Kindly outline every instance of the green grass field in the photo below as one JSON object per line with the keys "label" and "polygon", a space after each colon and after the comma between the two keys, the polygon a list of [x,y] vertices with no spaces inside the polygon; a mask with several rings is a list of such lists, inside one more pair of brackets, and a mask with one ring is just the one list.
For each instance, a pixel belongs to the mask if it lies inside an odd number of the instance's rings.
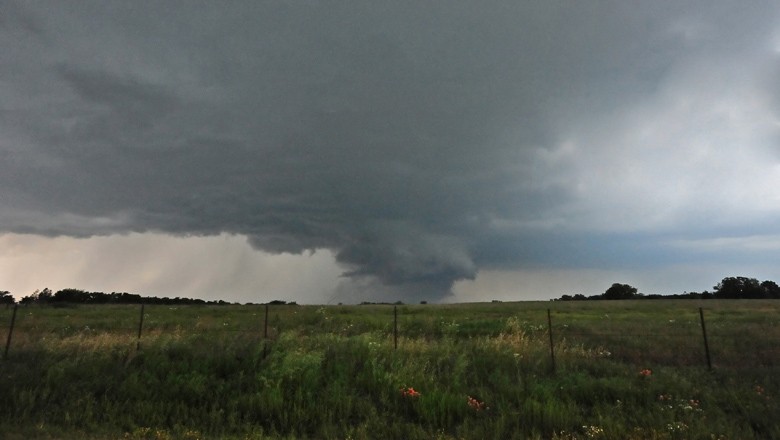
{"label": "green grass field", "polygon": [[[137,340],[140,306],[19,307],[7,359],[0,362],[0,431],[3,439],[53,438],[124,439],[251,439],[282,438],[363,439],[499,439],[522,438],[561,439],[780,439],[780,301],[642,301],[540,302],[397,306],[398,337],[395,349],[393,306],[270,306],[266,340],[264,306],[146,306],[141,339]],[[708,369],[698,307],[703,308],[713,369]],[[5,344],[13,308],[1,308],[0,339]],[[551,356],[548,311],[551,318],[554,351]]]}

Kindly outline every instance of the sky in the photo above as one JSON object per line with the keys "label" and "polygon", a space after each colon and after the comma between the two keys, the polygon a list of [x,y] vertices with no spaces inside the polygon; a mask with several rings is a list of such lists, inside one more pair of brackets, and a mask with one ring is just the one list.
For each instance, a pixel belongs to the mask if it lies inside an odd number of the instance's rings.
{"label": "sky", "polygon": [[294,1],[0,1],[0,288],[20,298],[45,287],[254,302],[277,299],[316,304],[361,301],[450,302],[551,299],[566,294],[601,294],[614,282],[630,284],[648,295],[710,290],[725,276],[745,276],[780,282],[780,3],[774,1],[553,1]]}

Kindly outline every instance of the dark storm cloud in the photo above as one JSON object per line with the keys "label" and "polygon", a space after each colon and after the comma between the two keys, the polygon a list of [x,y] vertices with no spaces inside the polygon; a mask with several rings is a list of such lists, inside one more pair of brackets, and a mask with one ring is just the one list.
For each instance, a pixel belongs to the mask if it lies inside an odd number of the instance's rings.
{"label": "dark storm cloud", "polygon": [[[719,65],[743,61],[771,39],[777,10],[773,3],[639,2],[228,2],[218,5],[171,2],[4,3],[9,12],[0,23],[2,95],[0,153],[0,229],[7,231],[84,236],[144,231],[204,235],[224,232],[247,235],[252,246],[272,252],[295,252],[328,247],[353,279],[367,277],[398,289],[444,296],[456,280],[474,278],[479,267],[557,267],[608,266],[633,255],[633,264],[643,264],[665,255],[642,207],[661,211],[668,201],[649,198],[635,207],[637,197],[620,192],[632,186],[609,181],[608,173],[620,174],[655,152],[618,136],[635,128],[627,108],[659,115],[669,103],[653,104],[656,97],[687,86],[690,73],[701,65],[716,68],[699,79],[719,88]],[[685,222],[661,225],[677,233],[694,228]],[[668,173],[651,163],[644,171],[655,179]],[[650,194],[655,184],[650,177],[640,185]]]}

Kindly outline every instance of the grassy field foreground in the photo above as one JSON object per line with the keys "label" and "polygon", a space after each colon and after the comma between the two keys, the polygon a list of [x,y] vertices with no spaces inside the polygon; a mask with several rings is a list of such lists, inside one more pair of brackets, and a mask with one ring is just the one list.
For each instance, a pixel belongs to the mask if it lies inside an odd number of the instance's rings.
{"label": "grassy field foreground", "polygon": [[[141,339],[137,340],[141,308],[133,306],[19,307],[7,359],[0,362],[0,430],[4,438],[209,439],[321,438],[326,439],[498,439],[521,438],[566,439],[780,439],[780,301],[603,301],[570,303],[507,303],[398,306],[398,337],[395,349],[393,306],[270,306],[266,340],[264,306],[145,306]],[[703,308],[713,369],[708,368],[698,307]],[[5,343],[13,309],[0,309],[0,335]],[[550,351],[550,322],[554,349]]]}

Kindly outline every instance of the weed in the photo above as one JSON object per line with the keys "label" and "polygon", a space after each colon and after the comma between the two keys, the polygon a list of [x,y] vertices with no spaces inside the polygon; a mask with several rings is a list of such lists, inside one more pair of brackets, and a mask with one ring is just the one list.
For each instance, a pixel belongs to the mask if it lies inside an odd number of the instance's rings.
{"label": "weed", "polygon": [[[770,301],[710,302],[706,313],[715,371],[709,372],[704,363],[697,309],[689,302],[668,301],[642,302],[623,301],[580,304],[519,303],[399,306],[399,349],[394,350],[392,306],[274,306],[270,315],[269,339],[264,339],[263,309],[257,306],[222,306],[146,307],[141,339],[137,340],[138,308],[122,306],[34,307],[20,309],[9,358],[0,365],[1,412],[6,415],[0,426],[5,438],[246,439],[289,438],[413,439],[528,438],[578,439],[779,438],[780,355],[772,343],[780,337],[779,304]],[[546,308],[551,308],[557,369],[551,372]]]}

